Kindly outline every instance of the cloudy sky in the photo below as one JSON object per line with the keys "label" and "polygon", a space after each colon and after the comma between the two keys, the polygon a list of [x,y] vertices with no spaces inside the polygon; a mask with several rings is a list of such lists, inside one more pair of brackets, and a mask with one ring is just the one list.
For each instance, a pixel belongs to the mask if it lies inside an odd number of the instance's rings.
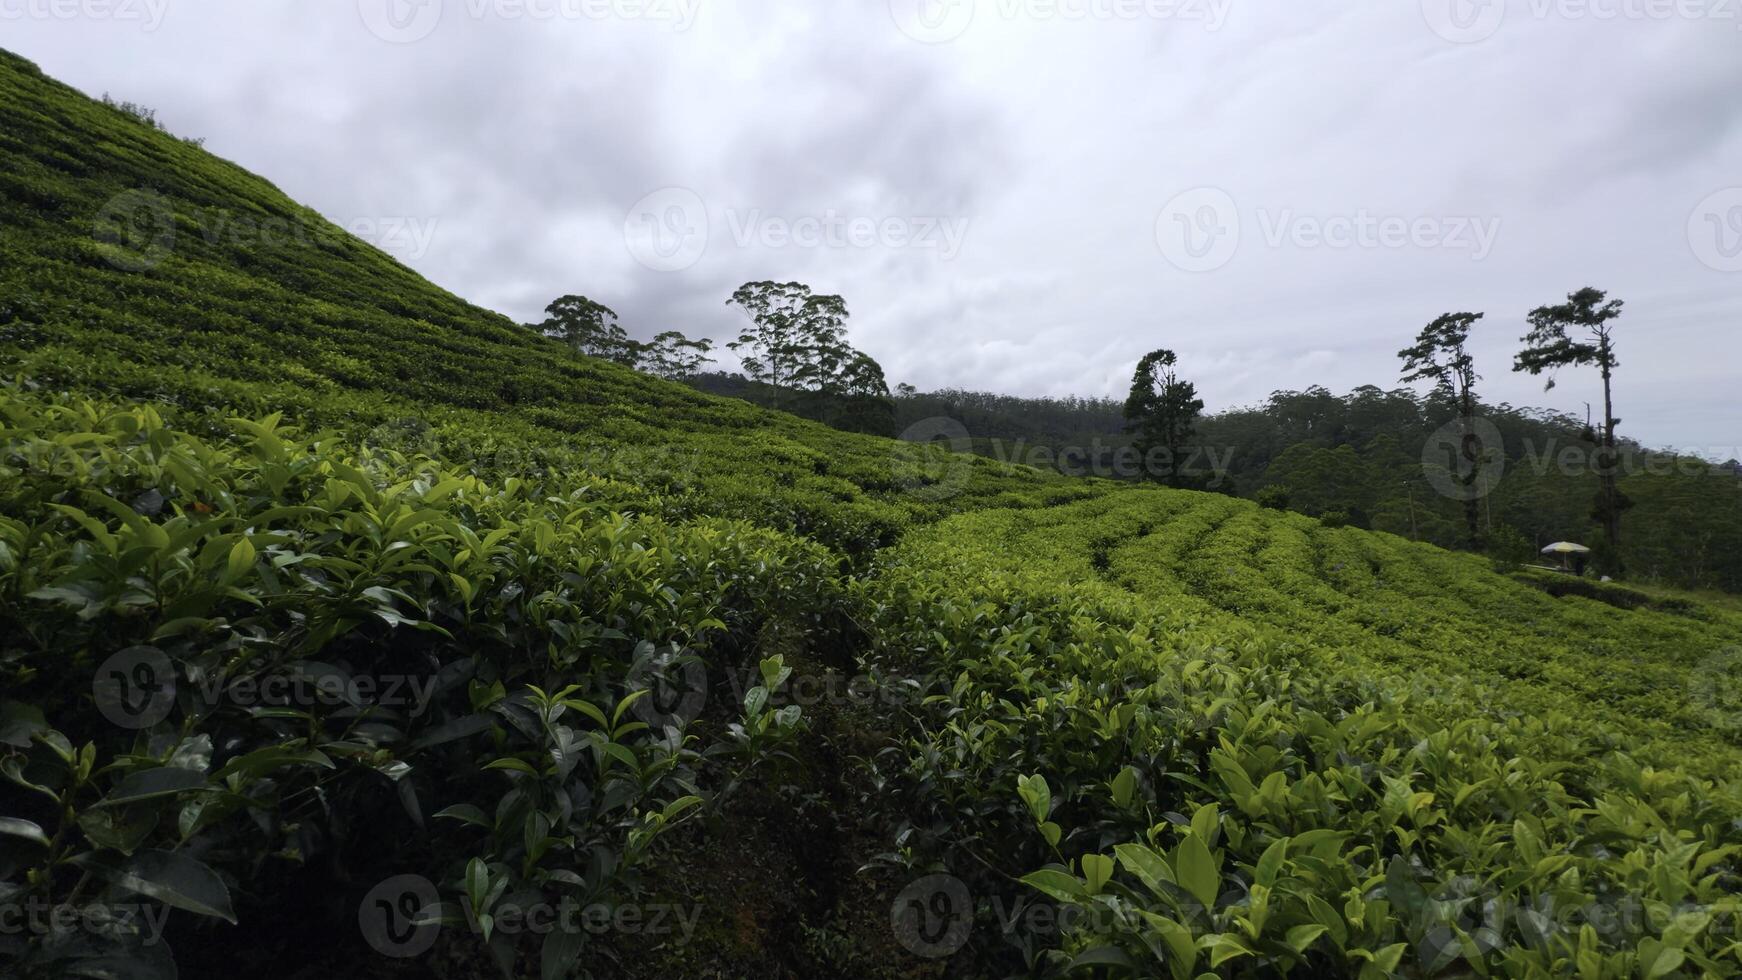
{"label": "cloudy sky", "polygon": [[1601,394],[1593,371],[1570,371],[1552,393],[1509,367],[1529,309],[1591,284],[1625,300],[1616,401],[1625,432],[1650,443],[1737,456],[1742,428],[1742,0],[1396,0],[1368,5],[1262,0],[216,0],[0,0],[0,42],[76,88],[151,104],[170,128],[253,170],[466,299],[529,321],[556,295],[578,291],[615,308],[634,335],[671,329],[726,339],[739,322],[723,300],[746,279],[797,279],[849,300],[852,339],[899,381],[1030,394],[1122,394],[1136,360],[1153,347],[1173,347],[1213,410],[1258,401],[1274,389],[1395,384],[1398,349],[1439,312],[1485,311],[1475,345],[1487,398],[1578,411]]}

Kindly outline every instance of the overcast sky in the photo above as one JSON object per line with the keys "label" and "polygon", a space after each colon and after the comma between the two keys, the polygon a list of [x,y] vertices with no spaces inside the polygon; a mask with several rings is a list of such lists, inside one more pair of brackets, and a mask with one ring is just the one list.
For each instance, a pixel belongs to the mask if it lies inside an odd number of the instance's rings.
{"label": "overcast sky", "polygon": [[1742,1],[1726,0],[1394,0],[1372,5],[1232,0],[0,0],[0,42],[77,88],[150,104],[173,132],[197,137],[466,299],[527,321],[560,293],[583,293],[616,309],[635,336],[671,329],[725,340],[739,323],[723,300],[746,279],[796,279],[848,299],[851,338],[899,382],[1034,394],[1123,395],[1136,360],[1153,347],[1173,347],[1212,410],[1259,401],[1274,389],[1396,384],[1398,350],[1440,312],[1486,311],[1474,340],[1486,398],[1577,411],[1601,396],[1594,370],[1567,371],[1553,393],[1509,369],[1528,310],[1590,284],[1625,300],[1616,399],[1626,435],[1727,457],[1742,440]]}

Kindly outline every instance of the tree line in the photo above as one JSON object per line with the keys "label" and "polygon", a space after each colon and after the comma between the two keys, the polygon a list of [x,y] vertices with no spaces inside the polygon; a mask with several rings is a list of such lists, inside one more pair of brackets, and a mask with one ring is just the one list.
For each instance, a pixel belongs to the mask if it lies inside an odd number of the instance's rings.
{"label": "tree line", "polygon": [[[742,362],[740,373],[706,369],[713,343],[666,330],[647,342],[632,341],[609,308],[579,295],[559,298],[534,328],[589,355],[853,431],[892,436],[923,420],[946,416],[962,423],[977,453],[1021,461],[1020,446],[1086,462],[1090,474],[1130,476],[1110,463],[1118,453],[1144,460],[1136,475],[1174,486],[1247,496],[1335,522],[1382,530],[1449,547],[1522,555],[1557,539],[1590,540],[1599,571],[1742,592],[1742,467],[1653,452],[1618,434],[1613,384],[1618,361],[1613,330],[1625,304],[1589,287],[1531,311],[1511,370],[1544,377],[1551,390],[1567,368],[1593,368],[1602,390],[1602,419],[1592,422],[1562,413],[1483,402],[1469,336],[1486,318],[1480,312],[1448,312],[1431,320],[1399,354],[1399,389],[1364,386],[1340,397],[1320,387],[1274,392],[1264,404],[1208,414],[1173,350],[1156,349],[1138,361],[1127,398],[1026,398],[956,389],[922,392],[903,384],[891,392],[880,364],[848,341],[845,299],[795,282],[745,282],[725,301],[746,317],[738,335],[725,344]],[[1632,537],[1623,540],[1621,515],[1631,511]]]}

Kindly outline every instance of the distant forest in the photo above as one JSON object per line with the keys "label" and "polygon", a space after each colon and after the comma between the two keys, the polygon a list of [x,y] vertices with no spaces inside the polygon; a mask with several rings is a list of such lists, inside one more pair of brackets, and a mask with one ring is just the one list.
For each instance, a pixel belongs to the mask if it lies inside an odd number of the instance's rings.
{"label": "distant forest", "polygon": [[[1301,391],[1276,391],[1263,404],[1206,415],[1197,420],[1194,446],[1178,462],[1193,487],[1251,498],[1337,523],[1384,531],[1450,548],[1465,548],[1463,500],[1437,463],[1436,444],[1455,417],[1443,400],[1409,390],[1363,386],[1341,396],[1317,386]],[[1083,476],[1130,480],[1151,477],[1133,453],[1122,401],[1109,398],[1031,398],[950,389],[921,393],[902,386],[886,400],[792,402],[789,394],[779,406],[841,428],[897,436],[929,420],[948,419],[960,424],[956,447],[1013,463],[1047,466]],[[1622,553],[1630,580],[1742,592],[1742,466],[1662,453],[1620,438],[1622,489],[1631,501]],[[1477,415],[1493,424],[1503,440],[1504,465],[1480,498],[1480,512],[1491,550],[1514,562],[1533,558],[1540,547],[1562,539],[1602,547],[1591,504],[1597,488],[1595,434],[1583,419],[1548,410],[1481,404]],[[774,389],[741,376],[715,372],[693,376],[689,382],[702,390],[774,406]]]}

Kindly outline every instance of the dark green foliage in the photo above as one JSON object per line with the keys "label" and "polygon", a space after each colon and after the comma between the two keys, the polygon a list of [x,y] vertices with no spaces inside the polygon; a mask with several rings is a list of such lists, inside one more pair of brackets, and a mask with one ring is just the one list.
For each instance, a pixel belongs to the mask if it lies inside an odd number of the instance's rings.
{"label": "dark green foliage", "polygon": [[1536,308],[1528,317],[1533,329],[1522,339],[1525,346],[1515,359],[1515,370],[1537,375],[1548,373],[1547,388],[1554,388],[1557,370],[1571,366],[1597,366],[1602,381],[1604,414],[1597,457],[1598,492],[1591,517],[1603,528],[1607,542],[1597,558],[1598,569],[1618,574],[1624,569],[1620,531],[1621,514],[1633,504],[1619,488],[1620,459],[1616,449],[1615,430],[1620,421],[1614,414],[1611,386],[1614,367],[1618,366],[1613,344],[1611,322],[1622,314],[1623,300],[1607,300],[1605,292],[1588,287],[1568,295],[1566,303]]}
{"label": "dark green foliage", "polygon": [[[0,636],[0,685],[8,694],[0,772],[30,794],[5,812],[14,828],[41,828],[43,842],[12,857],[7,900],[118,905],[135,891],[229,923],[282,916],[261,884],[341,862],[352,876],[383,878],[412,869],[487,918],[493,901],[612,903],[634,895],[652,842],[796,729],[798,713],[744,718],[744,733],[707,744],[684,732],[689,718],[659,718],[630,708],[649,695],[647,664],[681,652],[724,667],[767,620],[799,621],[832,604],[834,558],[818,546],[733,522],[698,520],[679,526],[615,509],[640,495],[581,477],[524,479],[511,467],[482,477],[434,458],[293,429],[278,420],[199,420],[211,442],[166,424],[154,409],[32,399],[0,391]],[[150,937],[73,932],[54,942],[0,945],[25,975],[76,973],[107,957],[167,954],[137,944]],[[521,938],[485,928],[481,939],[510,962]],[[345,933],[334,951],[367,958],[360,935]]]}
{"label": "dark green foliage", "polygon": [[709,359],[712,343],[709,339],[691,340],[679,331],[665,331],[658,334],[649,342],[640,345],[638,367],[648,373],[671,380],[681,380],[693,376]]}
{"label": "dark green foliage", "polygon": [[1467,346],[1470,329],[1484,315],[1479,313],[1449,313],[1441,316],[1421,330],[1414,345],[1399,352],[1403,365],[1403,381],[1431,380],[1434,385],[1434,396],[1454,412],[1458,420],[1453,464],[1450,469],[1461,492],[1469,548],[1480,551],[1483,544],[1477,488],[1485,467],[1496,461],[1488,458],[1490,453],[1500,453],[1500,447],[1485,447],[1475,424],[1477,402],[1474,387],[1479,378]]}
{"label": "dark green foliage", "polygon": [[1502,573],[1515,571],[1525,564],[1537,558],[1538,554],[1530,539],[1516,529],[1503,524],[1489,537],[1487,549],[1496,571]]}
{"label": "dark green foliage", "polygon": [[846,304],[840,296],[813,294],[809,287],[797,282],[780,283],[748,282],[735,291],[727,305],[737,305],[750,320],[737,339],[726,345],[739,353],[747,376],[779,390],[791,389],[837,396],[887,397],[888,389],[878,363],[851,346],[845,339]]}
{"label": "dark green foliage", "polygon": [[545,310],[547,318],[536,327],[543,335],[560,341],[582,354],[615,362],[633,368],[640,360],[638,346],[618,323],[618,316],[613,310],[583,296],[567,295],[554,300]]}
{"label": "dark green foliage", "polygon": [[[1187,483],[1182,471],[1195,430],[1195,421],[1204,407],[1203,401],[1196,397],[1195,385],[1178,377],[1175,367],[1177,359],[1173,351],[1163,349],[1151,352],[1138,362],[1123,412],[1129,426],[1136,434],[1133,446],[1146,462],[1145,471],[1149,478],[1177,486]],[[1158,468],[1147,465],[1157,451],[1162,454],[1163,466]]]}
{"label": "dark green foliage", "polygon": [[1059,933],[1007,932],[981,914],[969,948],[1009,973],[1066,973],[1069,962],[1122,963],[1133,976],[1634,976],[1686,966],[1686,975],[1732,976],[1741,964],[1731,925],[1742,836],[1733,771],[1742,753],[1720,697],[1689,697],[1687,658],[1700,657],[1710,683],[1742,622],[1734,611],[1702,610],[1709,620],[1550,595],[1491,573],[1483,560],[1203,494],[1135,489],[1039,514],[1009,511],[962,514],[907,538],[889,575],[866,585],[879,612],[870,625],[878,655],[930,678],[915,747],[885,761],[889,793],[907,815],[912,863],[943,862],[987,906],[1009,909],[1026,900],[1075,909]]}
{"label": "dark green foliage", "polygon": [[585,296],[569,295],[554,300],[546,309],[547,319],[533,328],[544,336],[559,340],[581,354],[610,361],[666,379],[679,380],[693,375],[707,359],[713,344],[708,339],[691,340],[679,331],[666,331],[645,342],[633,340],[618,323],[617,313]]}

